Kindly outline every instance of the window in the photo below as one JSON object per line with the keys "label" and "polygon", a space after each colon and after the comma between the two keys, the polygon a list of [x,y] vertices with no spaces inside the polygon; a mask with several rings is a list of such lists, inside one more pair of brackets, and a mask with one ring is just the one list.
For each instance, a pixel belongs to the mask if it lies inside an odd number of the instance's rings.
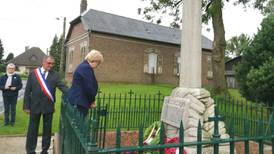
{"label": "window", "polygon": [[80,62],[81,60],[82,62],[87,54],[87,50],[88,52],[87,47],[87,41],[85,41],[81,43],[80,46],[80,55],[81,53]]}
{"label": "window", "polygon": [[212,77],[213,79],[212,63],[212,57],[211,56],[207,56],[207,61],[208,67],[207,74],[207,78],[211,79]]}
{"label": "window", "polygon": [[72,72],[73,56],[74,48],[74,46],[73,46],[69,48],[68,55],[68,72]]}
{"label": "window", "polygon": [[30,58],[30,61],[35,62],[33,61],[37,61],[37,57],[34,55],[33,54]]}
{"label": "window", "polygon": [[178,52],[174,54],[174,72],[173,70],[174,74],[175,75],[179,76],[180,74],[181,65],[181,61],[180,52]]}
{"label": "window", "polygon": [[163,57],[158,50],[154,49],[147,49],[144,54],[144,71],[145,73],[154,74],[161,74],[162,72],[163,61]]}
{"label": "window", "polygon": [[156,74],[157,62],[157,54],[155,53],[149,53],[148,56],[148,73],[151,74]]}

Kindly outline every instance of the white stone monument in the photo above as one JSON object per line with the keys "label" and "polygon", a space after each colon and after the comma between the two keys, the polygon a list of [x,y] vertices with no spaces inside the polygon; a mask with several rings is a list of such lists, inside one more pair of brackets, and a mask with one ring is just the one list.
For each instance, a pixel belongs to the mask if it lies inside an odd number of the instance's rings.
{"label": "white stone monument", "polygon": [[[214,100],[210,97],[210,93],[206,90],[201,88],[201,59],[202,55],[201,46],[201,0],[183,0],[183,19],[181,43],[181,58],[180,83],[180,87],[174,89],[169,97],[165,98],[161,117],[161,121],[165,122],[166,134],[167,138],[179,137],[179,132],[180,122],[183,121],[185,142],[197,141],[197,134],[198,122],[200,121],[203,129],[202,134],[204,140],[212,138],[214,126],[214,123],[208,121],[209,117],[214,117]],[[222,138],[228,138],[229,136],[226,132],[224,122],[219,122],[219,132]],[[197,153],[196,147],[185,147],[187,154]],[[220,153],[229,153],[229,146],[220,147]],[[204,147],[203,153],[213,153],[213,147]]]}

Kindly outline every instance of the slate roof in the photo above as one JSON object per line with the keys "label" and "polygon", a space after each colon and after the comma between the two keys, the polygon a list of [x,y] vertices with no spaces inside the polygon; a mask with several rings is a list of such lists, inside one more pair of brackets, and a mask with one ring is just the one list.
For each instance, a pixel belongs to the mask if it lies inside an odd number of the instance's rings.
{"label": "slate roof", "polygon": [[17,56],[13,59],[8,62],[11,62],[18,66],[41,66],[42,60],[45,55],[46,57],[46,55],[40,48],[36,47],[33,47],[29,49],[21,54]]}
{"label": "slate roof", "polygon": [[[181,30],[179,29],[171,28],[159,25],[138,20],[120,16],[91,9],[84,13],[73,21],[70,23],[73,24],[82,21],[85,29],[86,30],[118,35],[123,36],[155,41],[180,45],[181,39]],[[202,35],[202,48],[212,50],[212,41]]]}

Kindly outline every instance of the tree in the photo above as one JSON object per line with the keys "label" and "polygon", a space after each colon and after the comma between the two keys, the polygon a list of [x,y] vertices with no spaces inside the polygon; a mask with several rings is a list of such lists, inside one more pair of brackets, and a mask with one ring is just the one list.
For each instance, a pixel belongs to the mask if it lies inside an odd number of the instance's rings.
{"label": "tree", "polygon": [[269,102],[274,100],[273,90],[274,84],[274,74],[273,76],[274,65],[274,13],[265,18],[261,24],[261,28],[255,36],[249,47],[248,46],[243,53],[241,62],[237,66],[235,70],[236,72],[236,77],[241,94],[245,97],[250,100],[257,101]]}
{"label": "tree", "polygon": [[[216,92],[219,93],[225,90],[226,88],[225,75],[224,77],[225,67],[224,68],[225,60],[225,49],[226,45],[225,38],[225,34],[222,13],[222,9],[224,5],[225,1],[229,2],[229,0],[203,0],[202,3],[203,16],[202,17],[203,22],[206,23],[211,19],[213,27],[214,36],[213,45],[212,55],[213,65],[213,85]],[[181,11],[179,6],[182,4],[182,0],[140,0],[143,1],[149,1],[151,5],[142,9],[138,9],[138,12],[144,16],[148,21],[155,22],[156,15],[152,13],[164,14],[168,14],[174,17],[174,19],[170,26],[175,27],[179,27],[180,23],[180,19]],[[249,3],[253,2],[253,7],[261,10],[265,10],[265,4],[269,1],[273,0],[237,0],[233,3],[236,5],[239,4],[243,4],[245,5]],[[161,23],[162,16],[160,15],[156,21],[156,23]]]}
{"label": "tree", "polygon": [[228,40],[227,43],[225,54],[228,57],[234,58],[233,57],[242,55],[242,54],[246,48],[250,45],[251,39],[250,37],[249,39],[249,36],[245,34],[241,34],[240,36],[235,36]]}
{"label": "tree", "polygon": [[0,55],[1,65],[3,63],[2,60],[2,59],[4,55],[4,49],[1,39],[0,40]]}
{"label": "tree", "polygon": [[4,49],[1,39],[0,40],[0,71],[3,72],[5,71],[5,63],[3,59],[2,59],[4,55]]}
{"label": "tree", "polygon": [[59,71],[60,59],[60,57],[62,45],[61,43],[62,43],[61,37],[58,41],[58,36],[57,38],[56,34],[53,40],[52,45],[51,45],[49,50],[49,54],[54,57],[55,61],[55,64],[53,68],[55,71]]}
{"label": "tree", "polygon": [[5,61],[6,63],[10,60],[14,58],[14,54],[13,53],[9,53]]}

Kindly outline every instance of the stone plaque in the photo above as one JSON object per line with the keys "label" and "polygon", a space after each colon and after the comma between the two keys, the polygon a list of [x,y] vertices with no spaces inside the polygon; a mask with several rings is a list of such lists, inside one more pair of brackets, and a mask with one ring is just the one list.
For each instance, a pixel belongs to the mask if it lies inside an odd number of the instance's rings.
{"label": "stone plaque", "polygon": [[189,109],[189,99],[174,97],[165,97],[161,117],[161,121],[178,128],[180,127],[180,122],[183,121],[184,126],[187,125],[188,115],[186,111]]}

